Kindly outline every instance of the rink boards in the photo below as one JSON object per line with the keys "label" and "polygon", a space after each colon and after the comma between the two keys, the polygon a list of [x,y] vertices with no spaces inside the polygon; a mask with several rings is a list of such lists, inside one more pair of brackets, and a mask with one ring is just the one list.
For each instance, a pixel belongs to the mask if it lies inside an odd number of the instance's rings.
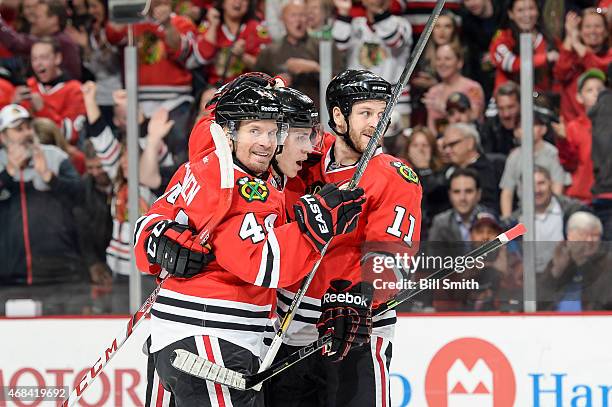
{"label": "rink boards", "polygon": [[[565,315],[541,314],[528,316],[516,315],[403,316],[399,318],[393,349],[394,356],[390,371],[392,406],[441,407],[575,406],[612,407],[612,314]],[[42,318],[38,319],[0,319],[0,387],[8,388],[28,386],[44,387],[73,385],[85,369],[89,369],[116,333],[125,326],[125,318]],[[84,395],[84,406],[143,406],[146,381],[146,360],[141,349],[148,332],[146,320]],[[51,406],[58,403],[25,401],[19,405],[0,398],[0,406],[27,405]]]}

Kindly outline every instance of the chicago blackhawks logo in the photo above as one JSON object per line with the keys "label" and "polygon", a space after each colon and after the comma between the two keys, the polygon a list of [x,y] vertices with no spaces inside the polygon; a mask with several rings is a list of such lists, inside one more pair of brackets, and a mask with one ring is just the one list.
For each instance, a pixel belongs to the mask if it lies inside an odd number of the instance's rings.
{"label": "chicago blackhawks logo", "polygon": [[417,175],[407,164],[397,161],[391,163],[391,166],[395,167],[399,175],[407,181],[411,183],[418,184],[419,180]]}
{"label": "chicago blackhawks logo", "polygon": [[269,195],[269,190],[265,182],[257,178],[253,179],[246,177],[242,177],[236,182],[239,186],[239,193],[246,201],[250,203],[256,201],[265,202]]}

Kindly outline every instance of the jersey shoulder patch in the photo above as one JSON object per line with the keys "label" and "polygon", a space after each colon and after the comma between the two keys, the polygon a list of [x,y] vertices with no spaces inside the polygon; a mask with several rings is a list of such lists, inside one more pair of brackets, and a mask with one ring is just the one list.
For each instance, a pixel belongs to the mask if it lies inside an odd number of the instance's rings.
{"label": "jersey shoulder patch", "polygon": [[395,169],[398,175],[407,182],[419,185],[420,181],[416,173],[410,166],[403,162],[398,160],[399,161],[394,161],[390,162],[390,166]]}

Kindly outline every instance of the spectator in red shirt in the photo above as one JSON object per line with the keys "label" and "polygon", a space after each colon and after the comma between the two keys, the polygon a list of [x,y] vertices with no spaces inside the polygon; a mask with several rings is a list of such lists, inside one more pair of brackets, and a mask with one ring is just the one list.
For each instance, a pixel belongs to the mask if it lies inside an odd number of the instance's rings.
{"label": "spectator in red shirt", "polygon": [[606,75],[599,69],[590,69],[581,75],[577,82],[578,92],[576,96],[577,101],[584,107],[582,114],[568,123],[563,130],[557,132],[558,136],[557,144],[561,164],[572,175],[572,183],[565,192],[566,195],[580,200],[584,203],[590,203],[592,199],[591,188],[594,182],[593,169],[593,163],[591,155],[592,149],[592,122],[586,114],[595,104],[600,93],[605,87]]}
{"label": "spectator in red shirt", "polygon": [[218,87],[232,80],[238,76],[253,69],[258,55],[263,45],[270,43],[271,39],[268,35],[267,30],[255,16],[254,2],[247,0],[219,0],[215,7],[208,10],[201,32],[194,47],[193,58],[196,65],[202,66],[207,75],[209,84]]}
{"label": "spectator in red shirt", "polygon": [[533,45],[534,49],[533,64],[535,69],[534,86],[537,91],[543,92],[551,89],[549,64],[558,61],[559,53],[555,50],[551,41],[546,38],[541,21],[541,14],[535,0],[511,0],[508,5],[507,20],[493,38],[490,48],[491,58],[496,69],[495,88],[510,80],[519,82],[521,62],[519,48],[519,34],[524,33],[531,33],[533,38]]}
{"label": "spectator in red shirt", "polygon": [[566,37],[560,50],[560,57],[555,66],[553,71],[555,78],[561,83],[561,116],[567,122],[584,115],[583,105],[577,101],[577,80],[581,74],[590,68],[595,68],[604,71],[612,60],[612,51],[608,45],[608,24],[605,16],[592,7],[582,11],[580,16],[574,12],[569,12],[566,17],[565,24]]}
{"label": "spectator in red shirt", "polygon": [[[33,117],[45,117],[54,121],[57,126],[61,128],[66,139],[73,145],[77,144],[79,137],[79,132],[84,124],[86,112],[80,88],[82,84],[76,80],[69,79],[61,68],[62,56],[58,43],[52,38],[42,38],[33,44],[31,52],[31,62],[34,76],[27,80],[27,87],[29,91],[19,103],[33,112]],[[19,86],[17,91],[23,91],[23,87]]]}

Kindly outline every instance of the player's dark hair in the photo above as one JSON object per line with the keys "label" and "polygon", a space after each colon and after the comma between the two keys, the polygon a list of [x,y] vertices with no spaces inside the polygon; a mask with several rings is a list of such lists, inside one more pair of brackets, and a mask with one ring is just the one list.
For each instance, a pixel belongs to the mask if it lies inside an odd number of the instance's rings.
{"label": "player's dark hair", "polygon": [[472,178],[475,182],[476,190],[480,190],[481,187],[478,173],[474,169],[470,168],[457,168],[450,177],[448,184],[448,188],[450,191],[453,180],[459,177],[467,177]]}

